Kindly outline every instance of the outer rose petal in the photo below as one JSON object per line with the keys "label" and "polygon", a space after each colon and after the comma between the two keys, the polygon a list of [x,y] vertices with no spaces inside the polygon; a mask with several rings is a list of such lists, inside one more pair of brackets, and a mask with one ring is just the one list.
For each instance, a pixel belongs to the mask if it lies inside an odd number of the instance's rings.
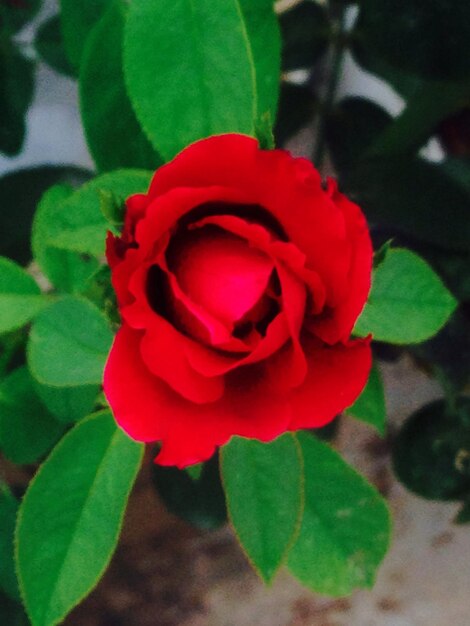
{"label": "outer rose petal", "polygon": [[290,408],[286,399],[278,396],[260,372],[256,375],[247,367],[228,377],[226,393],[221,401],[205,405],[197,405],[184,399],[173,391],[162,381],[152,376],[142,362],[139,351],[140,333],[124,325],[117,334],[105,369],[104,390],[119,425],[132,437],[141,441],[162,440],[163,445],[157,461],[161,464],[181,467],[208,459],[213,453],[216,446],[222,445],[234,434],[269,441],[286,430],[291,418]]}
{"label": "outer rose petal", "polygon": [[328,423],[339,413],[354,402],[361,392],[366,384],[372,363],[372,357],[370,345],[370,339],[352,341],[347,344],[338,344],[334,346],[327,346],[314,338],[305,334],[302,341],[308,361],[308,372],[303,385],[293,390],[290,399],[293,417],[288,430],[320,427]]}
{"label": "outer rose petal", "polygon": [[336,182],[330,179],[328,183],[328,188],[334,202],[342,211],[345,217],[349,240],[352,242],[352,255],[351,264],[348,275],[348,292],[344,299],[338,303],[336,307],[330,310],[328,315],[312,318],[308,325],[313,333],[329,344],[347,340],[350,335],[355,322],[362,310],[367,299],[371,284],[371,275],[373,255],[373,249],[366,221],[359,207],[353,203],[337,190]]}

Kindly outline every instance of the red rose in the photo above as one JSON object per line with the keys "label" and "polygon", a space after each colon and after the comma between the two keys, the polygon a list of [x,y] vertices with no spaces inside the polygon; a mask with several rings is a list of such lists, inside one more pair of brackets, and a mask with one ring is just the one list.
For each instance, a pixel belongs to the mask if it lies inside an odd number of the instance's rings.
{"label": "red rose", "polygon": [[293,158],[287,151],[261,151],[253,138],[234,134],[209,138],[193,144],[156,172],[148,193],[129,197],[122,237],[109,236],[107,253],[123,324],[116,337],[105,370],[104,389],[118,423],[134,440],[163,442],[157,462],[181,467],[207,459],[234,434],[269,441],[286,431],[323,426],[354,401],[365,385],[371,364],[370,341],[348,339],[369,292],[372,260],[372,249],[366,222],[359,208],[340,193],[331,179],[324,188],[318,173],[308,160]]}

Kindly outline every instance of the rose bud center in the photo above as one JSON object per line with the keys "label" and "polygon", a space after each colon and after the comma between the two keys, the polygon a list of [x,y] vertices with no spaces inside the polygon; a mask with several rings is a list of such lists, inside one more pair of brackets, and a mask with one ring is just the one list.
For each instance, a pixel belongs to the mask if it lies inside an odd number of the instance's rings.
{"label": "rose bud center", "polygon": [[[173,238],[166,255],[168,266],[179,286],[191,303],[225,326],[234,337],[247,339],[249,347],[266,331],[267,326],[279,310],[275,288],[276,277],[272,260],[263,252],[250,245],[246,240],[213,225],[207,225],[193,230],[186,230]],[[173,322],[184,326],[185,331],[201,339],[201,333],[195,324],[188,323],[188,318],[174,300],[174,293],[170,291],[169,296],[173,301]]]}

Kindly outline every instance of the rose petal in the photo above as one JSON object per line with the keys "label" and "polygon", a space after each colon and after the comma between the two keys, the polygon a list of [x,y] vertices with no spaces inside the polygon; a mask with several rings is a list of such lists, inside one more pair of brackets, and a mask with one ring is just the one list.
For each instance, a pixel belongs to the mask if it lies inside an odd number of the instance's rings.
{"label": "rose petal", "polygon": [[259,250],[249,246],[245,240],[221,229],[208,226],[189,233],[171,254],[170,266],[184,292],[195,302],[219,319],[231,324],[241,319],[260,300],[266,289],[274,267],[272,260]]}
{"label": "rose petal", "polygon": [[293,419],[289,426],[290,430],[306,428],[320,427],[328,423],[343,410],[352,404],[362,391],[367,381],[372,362],[370,339],[352,341],[347,344],[338,344],[334,346],[328,346],[306,334],[302,339],[308,362],[308,372],[303,384],[295,389],[290,397]]}
{"label": "rose petal", "polygon": [[132,437],[141,441],[163,440],[163,446],[158,458],[159,463],[181,467],[206,460],[213,454],[215,447],[223,444],[234,434],[269,441],[285,431],[291,418],[289,406],[285,398],[281,398],[271,389],[262,374],[246,368],[229,378],[226,393],[221,401],[205,405],[196,405],[184,399],[173,391],[162,381],[150,374],[143,364],[139,352],[140,333],[124,325],[116,337],[105,371],[104,384],[105,394],[112,407],[118,424]]}
{"label": "rose petal", "polygon": [[309,321],[308,328],[324,341],[330,344],[347,340],[357,319],[363,308],[370,290],[373,255],[373,249],[366,221],[359,207],[353,203],[337,190],[336,182],[331,179],[328,182],[328,189],[334,202],[344,214],[348,233],[348,238],[352,244],[352,256],[350,268],[348,274],[348,288],[344,298],[324,316],[313,318]]}

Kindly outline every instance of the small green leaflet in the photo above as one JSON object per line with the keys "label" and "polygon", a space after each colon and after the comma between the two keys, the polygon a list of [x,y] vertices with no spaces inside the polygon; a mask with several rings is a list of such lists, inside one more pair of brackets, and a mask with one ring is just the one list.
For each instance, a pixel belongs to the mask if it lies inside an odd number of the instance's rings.
{"label": "small green leaflet", "polygon": [[346,409],[345,413],[354,417],[374,427],[383,437],[385,430],[386,411],[384,390],[380,371],[375,363],[371,370],[368,381],[364,389],[353,405]]}
{"label": "small green leaflet", "polygon": [[288,550],[294,541],[298,532],[303,506],[303,480],[302,463],[299,448],[292,435],[286,434],[269,443],[262,443],[256,440],[234,437],[223,447],[221,455],[221,469],[229,516],[238,538],[249,559],[260,576],[267,582],[271,581],[286,558]]}
{"label": "small green leaflet", "polygon": [[50,303],[50,297],[41,294],[39,287],[34,279],[25,270],[9,259],[0,256],[0,334],[14,330],[21,327],[30,321],[43,309]]}
{"label": "small green leaflet", "polygon": [[360,336],[365,336],[371,333],[376,340],[397,344],[419,343],[433,336],[442,328],[456,308],[457,302],[427,263],[414,253],[406,249],[394,248],[389,250],[384,260],[373,272],[372,289],[365,307],[354,328],[354,333]]}
{"label": "small green leaflet", "polygon": [[70,188],[63,185],[53,187],[47,191],[40,202],[33,226],[32,241],[33,253],[41,268],[53,284],[60,289],[74,292],[82,290],[89,279],[99,267],[99,260],[104,256],[106,232],[109,226],[100,209],[100,191],[108,191],[124,199],[135,193],[146,191],[150,180],[151,173],[144,170],[123,169],[101,175],[84,185],[73,194]]}
{"label": "small green leaflet", "polygon": [[16,530],[16,560],[21,593],[29,616],[33,626],[54,626],[61,623],[70,610],[92,590],[104,572],[116,547],[128,498],[142,459],[143,446],[131,440],[117,427],[111,414],[106,410],[81,422],[67,434],[42,466],[29,486],[20,508]]}

